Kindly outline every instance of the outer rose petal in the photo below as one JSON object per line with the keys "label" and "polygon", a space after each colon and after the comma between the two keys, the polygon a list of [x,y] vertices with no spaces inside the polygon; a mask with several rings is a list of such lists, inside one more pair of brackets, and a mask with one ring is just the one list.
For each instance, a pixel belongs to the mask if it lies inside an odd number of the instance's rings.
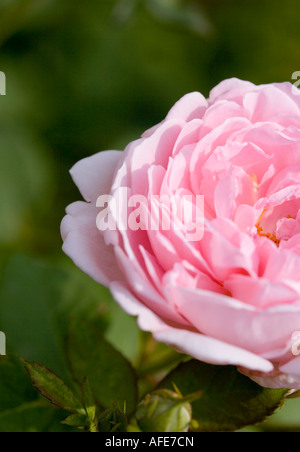
{"label": "outer rose petal", "polygon": [[89,202],[95,202],[98,198],[101,195],[110,193],[113,177],[121,159],[123,154],[121,151],[104,151],[80,161],[72,168],[70,172],[73,179],[85,200]]}
{"label": "outer rose petal", "polygon": [[293,332],[296,331],[300,323],[300,307],[292,305],[283,305],[263,310],[259,310],[238,300],[223,295],[197,289],[197,290],[176,287],[173,294],[180,312],[200,331],[205,334],[246,349],[261,355],[275,349],[279,348],[289,340]]}
{"label": "outer rose petal", "polygon": [[222,82],[218,85],[211,91],[209,100],[211,104],[222,99],[228,100],[232,100],[236,98],[241,98],[242,100],[243,95],[250,91],[255,91],[260,88],[251,83],[246,81],[240,80],[236,78],[232,78]]}
{"label": "outer rose petal", "polygon": [[195,93],[190,93],[186,95],[178,101],[170,111],[168,115],[167,114],[167,119],[180,119],[188,122],[196,118],[201,119],[204,113],[208,106],[207,100],[205,99],[203,95],[198,92],[193,92]]}
{"label": "outer rose petal", "polygon": [[165,322],[137,300],[127,288],[126,284],[118,283],[111,283],[110,289],[115,299],[126,312],[131,315],[138,316],[138,321],[139,325],[142,330],[151,332],[156,340],[166,343],[181,352],[188,354],[197,359],[203,361],[213,364],[226,365],[235,365],[262,372],[270,372],[274,369],[271,362],[257,355],[245,350],[215,339],[198,333],[191,330],[178,328],[176,324],[172,325]]}
{"label": "outer rose petal", "polygon": [[258,384],[264,387],[269,388],[278,389],[276,388],[293,389],[300,389],[300,376],[287,373],[281,371],[275,371],[270,373],[266,375],[254,372],[254,373],[246,369],[239,369],[243,374],[249,377]]}
{"label": "outer rose petal", "polygon": [[244,97],[244,105],[250,116],[254,122],[267,121],[273,118],[278,110],[278,105],[280,105],[280,115],[299,115],[299,108],[294,101],[294,99],[287,95],[275,86],[270,86],[258,92],[247,93]]}
{"label": "outer rose petal", "polygon": [[86,200],[94,202],[91,204],[79,202],[73,204],[67,208],[67,215],[63,220],[61,227],[61,233],[64,241],[63,250],[74,262],[77,266],[101,284],[108,285],[111,280],[123,280],[124,278],[119,270],[113,248],[105,244],[103,236],[96,226],[96,219],[99,212],[95,205],[97,198],[101,195],[110,193],[113,178],[117,167],[118,167],[122,153],[118,151],[106,151],[85,159],[76,164],[71,171],[72,177]]}
{"label": "outer rose petal", "polygon": [[67,216],[63,219],[61,227],[61,233],[64,241],[63,250],[73,261],[79,268],[99,283],[107,286],[111,280],[124,280],[124,278],[119,270],[115,256],[113,247],[107,246],[101,233],[97,228],[96,221],[98,210],[90,204],[82,202],[78,202],[71,205],[67,208]]}
{"label": "outer rose petal", "polygon": [[[197,92],[193,92],[186,95],[182,98],[175,104],[167,115],[166,120],[173,119],[181,120],[187,122],[197,118],[198,119],[202,118],[208,106],[207,101],[201,93]],[[165,120],[163,121],[144,132],[143,138],[148,138],[154,133],[164,124]]]}

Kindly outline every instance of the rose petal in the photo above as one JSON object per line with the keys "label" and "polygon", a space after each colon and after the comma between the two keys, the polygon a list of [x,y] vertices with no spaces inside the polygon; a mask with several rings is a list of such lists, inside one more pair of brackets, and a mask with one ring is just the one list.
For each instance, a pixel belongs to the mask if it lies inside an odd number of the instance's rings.
{"label": "rose petal", "polygon": [[168,115],[167,114],[167,119],[179,119],[183,120],[187,122],[197,118],[201,119],[208,105],[206,100],[203,95],[198,92],[193,92],[195,93],[190,93],[186,95],[178,101],[170,111]]}
{"label": "rose petal", "polygon": [[173,292],[178,307],[181,313],[197,328],[199,332],[234,345],[238,346],[258,354],[263,354],[271,350],[279,348],[289,340],[293,332],[299,330],[300,320],[300,306],[287,305],[283,305],[263,310],[259,309],[227,296],[216,294],[212,292],[176,287]]}
{"label": "rose petal", "polygon": [[273,366],[271,362],[250,352],[195,332],[184,329],[180,329],[174,325],[165,323],[162,319],[158,318],[152,311],[138,302],[128,289],[125,284],[117,283],[112,283],[110,289],[115,299],[128,314],[138,316],[138,322],[139,326],[142,330],[151,332],[156,340],[166,343],[172,347],[197,359],[213,364],[228,365],[227,364],[244,366],[253,370],[265,372],[269,372],[273,370]]}
{"label": "rose petal", "polygon": [[105,244],[102,233],[97,229],[96,222],[98,211],[92,204],[82,202],[78,202],[71,205],[67,208],[67,215],[63,220],[61,226],[61,231],[64,242],[63,247],[64,252],[71,258],[78,267],[89,275],[96,281],[106,286],[112,281],[117,280],[123,282],[124,278],[118,266],[115,256],[113,247]]}
{"label": "rose petal", "polygon": [[85,200],[89,202],[95,202],[98,198],[101,195],[110,193],[113,177],[120,161],[122,157],[122,152],[118,151],[105,151],[84,159],[79,162],[72,168],[70,172],[75,183],[78,187]]}

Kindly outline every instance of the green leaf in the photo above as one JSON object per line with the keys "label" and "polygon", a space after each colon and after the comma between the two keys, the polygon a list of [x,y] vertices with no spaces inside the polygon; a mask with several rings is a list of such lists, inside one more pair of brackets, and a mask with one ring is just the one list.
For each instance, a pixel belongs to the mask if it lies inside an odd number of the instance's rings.
{"label": "green leaf", "polygon": [[60,423],[71,427],[84,428],[89,426],[89,422],[87,421],[86,416],[75,414],[71,414],[73,415],[68,416],[65,420]]}
{"label": "green leaf", "polygon": [[94,394],[98,404],[106,408],[110,407],[115,401],[119,401],[121,405],[126,404],[127,410],[130,414],[134,409],[137,401],[137,389],[135,372],[129,362],[113,347],[106,341],[98,328],[95,324],[76,321],[71,324],[69,334],[67,349],[68,357],[72,374],[78,382],[82,382],[85,377],[88,377]]}
{"label": "green leaf", "polygon": [[248,378],[239,373],[235,367],[231,366],[217,366],[206,364],[195,360],[191,360],[181,364],[173,371],[160,383],[159,387],[162,388],[172,389],[174,382],[184,396],[195,391],[202,391],[202,398],[192,403],[193,413],[193,419],[197,421],[197,426],[196,430],[208,432],[227,431],[233,431],[248,425],[254,424],[265,419],[273,413],[282,405],[286,390],[282,390],[266,389],[261,387]]}
{"label": "green leaf", "polygon": [[58,410],[48,402],[40,399],[38,393],[33,387],[24,368],[19,360],[13,356],[9,355],[5,357],[0,357],[0,432],[45,432],[50,430],[55,431],[64,429],[65,432],[67,428],[62,426],[58,428],[57,414]]}
{"label": "green leaf", "polygon": [[83,385],[82,391],[83,393],[83,399],[88,417],[90,422],[92,423],[95,421],[96,415],[96,405],[95,400],[92,389],[89,382],[88,378],[85,378]]}
{"label": "green leaf", "polygon": [[98,432],[98,422],[96,418],[97,409],[95,400],[93,392],[89,382],[88,378],[85,378],[82,388],[82,393],[83,399],[85,406],[86,411],[90,426],[90,432]]}
{"label": "green leaf", "polygon": [[58,330],[54,313],[55,301],[61,299],[61,287],[65,280],[65,274],[59,269],[24,256],[17,256],[11,259],[4,272],[0,295],[0,330],[6,334],[8,350],[12,351],[16,354],[27,360],[41,363],[54,370],[65,379],[67,378],[63,352],[58,334]]}
{"label": "green leaf", "polygon": [[13,409],[24,403],[26,404],[38,400],[38,395],[32,386],[25,370],[18,359],[13,356],[9,355],[4,357],[0,357],[0,413],[4,411]]}
{"label": "green leaf", "polygon": [[29,362],[22,360],[31,379],[34,385],[39,392],[53,404],[64,410],[74,413],[85,414],[85,410],[82,405],[67,385],[53,372],[45,367],[38,364]]}
{"label": "green leaf", "polygon": [[269,432],[282,432],[280,431],[289,432],[300,432],[300,420],[299,416],[300,408],[300,399],[288,399],[282,409],[278,411],[266,421],[256,426],[258,431]]}
{"label": "green leaf", "polygon": [[23,404],[18,407],[17,408],[0,413],[0,432],[6,433],[17,432],[45,432],[50,424],[51,424],[55,413],[55,408],[41,406],[40,401],[27,404]]}
{"label": "green leaf", "polygon": [[105,334],[105,338],[123,355],[132,363],[135,364],[138,359],[140,351],[141,333],[140,329],[139,329],[135,318],[126,314],[114,300],[110,297],[109,312],[111,321]]}

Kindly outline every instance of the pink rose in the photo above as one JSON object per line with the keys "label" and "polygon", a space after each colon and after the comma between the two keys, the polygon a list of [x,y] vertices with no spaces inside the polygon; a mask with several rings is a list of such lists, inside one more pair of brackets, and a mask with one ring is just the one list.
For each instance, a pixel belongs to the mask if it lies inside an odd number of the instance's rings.
{"label": "pink rose", "polygon": [[[131,315],[138,316],[139,328],[152,332],[156,339],[199,360],[214,364],[238,366],[240,370],[265,387],[300,388],[300,99],[291,83],[256,86],[248,82],[232,79],[223,82],[213,89],[208,100],[198,93],[188,94],[174,106],[164,121],[144,134],[143,138],[128,145],[124,152],[112,151],[102,152],[76,164],[71,173],[86,202],[77,202],[68,207],[62,226],[64,250],[80,268],[101,284],[108,286],[117,302]],[[150,228],[147,222],[151,208],[167,216],[174,212],[173,208],[157,200],[162,195],[182,197],[189,196],[192,208],[198,195],[204,196],[204,234],[197,240],[188,239],[184,221],[193,221],[191,216],[186,220],[172,216],[170,228]],[[100,195],[110,195],[112,228],[102,231],[97,226],[100,209],[96,204]],[[140,229],[134,230],[123,222],[135,210],[128,200],[134,195],[141,195],[146,201],[140,206]],[[112,200],[124,193],[121,216]],[[183,227],[174,227],[176,222]]]}

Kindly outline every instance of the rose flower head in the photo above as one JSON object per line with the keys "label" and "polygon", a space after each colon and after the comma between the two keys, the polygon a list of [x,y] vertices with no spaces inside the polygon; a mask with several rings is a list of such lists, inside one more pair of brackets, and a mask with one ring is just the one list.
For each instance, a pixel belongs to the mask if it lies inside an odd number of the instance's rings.
{"label": "rose flower head", "polygon": [[124,151],[106,151],[85,159],[74,166],[71,173],[85,200],[70,205],[62,223],[63,249],[79,267],[99,283],[109,287],[115,299],[127,313],[137,316],[140,328],[151,332],[155,339],[204,362],[222,365],[233,365],[265,387],[300,388],[300,357],[293,341],[294,333],[300,331],[300,97],[290,83],[258,85],[232,78],[221,83],[212,90],[208,99],[199,93],[191,93],[180,99],[162,122],[145,133],[142,138],[129,144]]}

